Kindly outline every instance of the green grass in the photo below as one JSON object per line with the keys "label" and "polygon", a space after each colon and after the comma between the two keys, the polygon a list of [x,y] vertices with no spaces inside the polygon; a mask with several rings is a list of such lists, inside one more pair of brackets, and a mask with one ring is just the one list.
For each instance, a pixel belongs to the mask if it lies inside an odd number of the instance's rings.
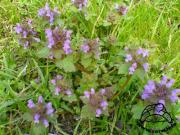
{"label": "green grass", "polygon": [[[89,3],[87,11],[89,20],[85,20],[80,13],[72,14],[70,9],[71,7],[66,0],[54,0],[48,3],[53,7],[57,5],[61,12],[67,12],[63,17],[68,27],[73,27],[76,32],[88,38],[93,38],[98,37],[102,38],[109,35],[115,36],[121,48],[125,46],[125,44],[141,42],[143,47],[150,49],[150,62],[152,65],[148,78],[158,80],[163,73],[175,79],[176,81],[174,88],[180,87],[180,44],[180,0],[135,0],[131,2],[127,0],[130,6],[130,9],[126,17],[119,17],[116,24],[105,27],[104,20],[106,20],[108,15],[113,13],[113,2],[110,0],[93,0]],[[55,102],[48,88],[48,79],[52,72],[59,71],[53,64],[46,64],[45,62],[35,58],[33,52],[24,52],[20,46],[18,45],[14,31],[14,26],[25,18],[37,18],[37,10],[44,6],[45,0],[1,0],[0,3],[0,135],[20,135],[25,133],[29,133],[30,123],[29,123],[23,119],[23,115],[27,110],[27,100],[31,98],[36,99],[39,94],[43,94],[45,98],[53,102],[56,107],[60,106],[60,103]],[[114,112],[110,117],[103,117],[102,119],[88,120],[82,120],[70,122],[72,120],[69,114],[62,114],[55,125],[55,131],[60,134],[69,134],[70,130],[73,130],[74,135],[78,134],[87,135],[85,134],[100,135],[116,135],[120,134],[125,135],[128,129],[130,128],[129,135],[135,135],[139,134],[148,135],[148,133],[137,126],[135,119],[128,117],[132,115],[131,106],[136,104],[139,95],[142,91],[143,85],[137,83],[134,87],[140,87],[128,91],[126,90],[120,97]],[[180,128],[178,123],[176,127],[163,135],[178,135]],[[71,18],[76,16],[79,22],[79,26],[71,26]],[[42,79],[41,84],[37,85],[33,85],[32,80],[38,76]],[[160,69],[165,63],[169,67],[162,73]],[[79,35],[77,34],[73,42],[77,41]],[[170,73],[169,68],[175,68]],[[126,94],[128,98],[123,98]],[[145,80],[141,83],[145,84]],[[49,132],[53,132],[51,128]]]}

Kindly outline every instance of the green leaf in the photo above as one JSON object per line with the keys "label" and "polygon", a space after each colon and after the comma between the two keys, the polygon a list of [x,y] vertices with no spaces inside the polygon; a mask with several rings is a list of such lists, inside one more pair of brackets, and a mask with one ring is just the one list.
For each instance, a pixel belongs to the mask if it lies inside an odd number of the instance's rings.
{"label": "green leaf", "polygon": [[140,119],[142,111],[143,111],[144,107],[142,102],[139,102],[139,103],[133,106],[132,110],[133,114],[133,118],[136,119]]}
{"label": "green leaf", "polygon": [[81,114],[81,118],[90,118],[88,119],[95,117],[95,112],[94,112],[91,110],[90,109],[88,106],[89,105],[86,105],[82,107]]}
{"label": "green leaf", "polygon": [[76,95],[71,95],[73,96],[65,96],[62,98],[66,101],[70,102],[71,103],[77,101],[77,99]]}
{"label": "green leaf", "polygon": [[45,47],[43,48],[37,52],[38,57],[43,58],[47,58],[49,56],[50,52],[49,48]]}
{"label": "green leaf", "polygon": [[92,59],[90,58],[84,58],[84,56],[81,60],[81,64],[86,68],[91,65]]}
{"label": "green leaf", "polygon": [[145,80],[146,74],[144,70],[142,69],[138,69],[135,71],[135,75],[140,79],[143,81]]}
{"label": "green leaf", "polygon": [[124,75],[128,74],[129,64],[122,64],[119,66],[118,73],[119,74],[126,74]]}
{"label": "green leaf", "polygon": [[32,115],[28,112],[27,112],[23,115],[23,119],[27,121],[32,121],[33,119]]}
{"label": "green leaf", "polygon": [[60,60],[56,61],[56,65],[59,67],[64,69],[66,73],[67,72],[72,72],[76,71],[76,69],[74,63],[73,56],[68,56],[62,60]]}
{"label": "green leaf", "polygon": [[36,124],[32,127],[30,135],[46,135],[47,134],[46,127],[45,129],[44,125],[40,124]]}

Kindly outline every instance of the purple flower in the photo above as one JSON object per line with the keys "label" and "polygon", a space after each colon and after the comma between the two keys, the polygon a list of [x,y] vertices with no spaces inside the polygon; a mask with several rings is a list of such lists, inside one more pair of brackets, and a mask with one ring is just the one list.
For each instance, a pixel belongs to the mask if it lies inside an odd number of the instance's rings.
{"label": "purple flower", "polygon": [[52,107],[52,103],[50,102],[46,104],[46,114],[49,115],[49,116],[53,114],[54,110]]}
{"label": "purple flower", "polygon": [[91,88],[91,94],[94,95],[95,93],[95,89],[93,88]]}
{"label": "purple flower", "polygon": [[103,100],[100,105],[101,105],[101,106],[103,109],[104,111],[106,109],[108,105],[107,101],[105,101]]}
{"label": "purple flower", "polygon": [[84,91],[84,95],[87,99],[88,98],[90,97],[90,93],[88,91]]}
{"label": "purple flower", "polygon": [[132,55],[131,54],[127,54],[126,57],[125,61],[127,62],[132,61]]}
{"label": "purple flower", "polygon": [[82,8],[87,6],[88,0],[71,0],[72,3],[78,8],[80,9],[78,10],[82,10]]}
{"label": "purple flower", "polygon": [[45,127],[48,127],[49,125],[49,123],[47,119],[43,119],[43,123]]}
{"label": "purple flower", "polygon": [[51,29],[46,29],[45,31],[47,39],[48,39],[48,48],[53,48],[51,47],[56,44],[55,43],[53,36],[53,33]]}
{"label": "purple flower", "polygon": [[147,72],[149,68],[149,64],[148,63],[144,63],[143,66],[143,67],[145,71],[146,72]]}
{"label": "purple flower", "polygon": [[179,100],[178,93],[180,93],[180,89],[174,89],[171,93],[170,97],[169,97],[172,103],[173,101],[173,103]]}
{"label": "purple flower", "polygon": [[59,80],[62,80],[63,76],[62,75],[58,75],[55,77]]}
{"label": "purple flower", "polygon": [[37,112],[34,116],[34,123],[39,123],[40,116]]}
{"label": "purple flower", "polygon": [[51,25],[54,21],[55,15],[56,17],[59,13],[58,9],[57,8],[57,7],[53,9],[55,10],[51,10],[48,3],[46,3],[45,7],[40,9],[39,8],[38,15],[38,16],[42,17],[46,19],[50,22]]}
{"label": "purple flower", "polygon": [[126,15],[128,10],[129,9],[125,6],[121,6],[116,3],[114,7],[116,9],[114,10],[118,10],[116,11],[122,15]]}
{"label": "purple flower", "polygon": [[15,30],[17,34],[21,33],[23,29],[22,28],[20,24],[18,23],[15,28]]}
{"label": "purple flower", "polygon": [[66,90],[65,93],[69,96],[73,95],[72,94],[71,90]]}
{"label": "purple flower", "polygon": [[148,50],[144,50],[143,53],[143,57],[145,57],[149,56],[149,54]]}
{"label": "purple flower", "polygon": [[149,54],[148,50],[147,50],[140,48],[137,50],[137,54],[140,55],[142,54],[143,57],[145,57],[149,56]]}
{"label": "purple flower", "polygon": [[63,45],[63,49],[65,53],[65,54],[69,54],[72,53],[72,50],[70,46],[71,41],[69,40],[65,40],[64,44]]}
{"label": "purple flower", "polygon": [[147,82],[149,83],[146,85],[145,84],[144,91],[141,97],[142,99],[146,99],[151,98],[149,97],[153,94],[153,90],[155,90],[156,86],[155,88],[155,84],[154,81],[151,80]]}
{"label": "purple flower", "polygon": [[143,49],[141,48],[140,47],[137,51],[138,56],[139,55],[143,54]]}
{"label": "purple flower", "polygon": [[120,6],[119,9],[119,10],[122,15],[126,15],[128,11],[128,8],[124,6]]}
{"label": "purple flower", "polygon": [[96,117],[98,117],[102,114],[102,110],[98,108],[97,110],[96,108]]}
{"label": "purple flower", "polygon": [[28,101],[28,108],[32,109],[33,108],[35,107],[34,103],[31,99],[29,100]]}
{"label": "purple flower", "polygon": [[137,63],[133,63],[131,67],[129,69],[129,74],[131,74],[132,75],[135,71],[137,67]]}
{"label": "purple flower", "polygon": [[166,85],[168,79],[167,76],[163,76],[161,81],[161,85]]}
{"label": "purple flower", "polygon": [[149,80],[147,85],[145,85],[144,90],[148,93],[152,93],[155,88],[156,88],[155,85],[154,81],[150,80]]}
{"label": "purple flower", "polygon": [[168,83],[167,81],[166,87],[169,88],[174,84],[175,80],[174,79],[170,79]]}
{"label": "purple flower", "polygon": [[89,46],[85,44],[86,45],[82,45],[81,48],[81,50],[85,53],[87,53],[90,49],[90,47]]}
{"label": "purple flower", "polygon": [[61,90],[61,88],[57,87],[55,89],[55,95],[59,95],[59,94]]}
{"label": "purple flower", "polygon": [[52,79],[51,82],[53,85],[56,85],[56,80],[54,79]]}
{"label": "purple flower", "polygon": [[38,98],[38,103],[43,103],[43,98],[44,97],[40,96]]}
{"label": "purple flower", "polygon": [[105,89],[101,89],[100,93],[103,95],[107,92],[106,91]]}
{"label": "purple flower", "polygon": [[24,49],[27,49],[29,45],[29,41],[25,41],[24,45]]}

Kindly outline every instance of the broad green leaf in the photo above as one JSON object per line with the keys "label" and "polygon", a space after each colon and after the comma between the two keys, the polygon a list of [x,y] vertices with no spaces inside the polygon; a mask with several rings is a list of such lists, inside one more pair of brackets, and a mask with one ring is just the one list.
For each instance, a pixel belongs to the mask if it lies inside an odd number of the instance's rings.
{"label": "broad green leaf", "polygon": [[89,105],[86,105],[82,107],[81,114],[81,118],[90,118],[88,119],[93,118],[95,117],[95,112],[94,112],[91,110],[90,109],[88,106]]}
{"label": "broad green leaf", "polygon": [[56,65],[61,68],[62,68],[67,72],[72,72],[76,71],[76,69],[74,63],[73,56],[68,56],[62,60],[60,60],[56,61]]}
{"label": "broad green leaf", "polygon": [[119,74],[126,74],[124,75],[128,74],[129,65],[127,64],[122,64],[119,66],[118,73]]}
{"label": "broad green leaf", "polygon": [[45,47],[41,49],[37,52],[38,57],[43,58],[47,58],[49,56],[50,52],[49,48]]}

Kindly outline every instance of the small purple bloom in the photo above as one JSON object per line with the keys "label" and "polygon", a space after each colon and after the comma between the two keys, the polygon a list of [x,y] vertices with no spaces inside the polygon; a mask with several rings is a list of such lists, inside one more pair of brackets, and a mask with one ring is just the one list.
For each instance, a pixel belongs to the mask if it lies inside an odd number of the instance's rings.
{"label": "small purple bloom", "polygon": [[53,85],[56,85],[56,79],[52,79],[51,82]]}
{"label": "small purple bloom", "polygon": [[73,95],[72,94],[71,90],[66,90],[65,93],[69,96]]}
{"label": "small purple bloom", "polygon": [[37,112],[34,116],[34,123],[39,123],[40,116]]}
{"label": "small purple bloom", "polygon": [[15,30],[17,34],[21,33],[23,29],[22,28],[20,24],[18,23],[15,28]]}
{"label": "small purple bloom", "polygon": [[87,53],[90,49],[91,48],[87,45],[83,45],[82,44],[81,49],[84,53]]}
{"label": "small purple bloom", "polygon": [[55,89],[55,95],[59,95],[59,94],[61,90],[61,88],[57,87]]}
{"label": "small purple bloom", "polygon": [[58,75],[55,77],[59,80],[62,80],[63,76],[62,75]]}
{"label": "small purple bloom", "polygon": [[53,114],[54,110],[52,107],[52,103],[50,102],[46,104],[46,114],[49,115],[49,116]]}
{"label": "small purple bloom", "polygon": [[38,98],[38,103],[43,103],[43,98],[44,97],[40,96]]}
{"label": "small purple bloom", "polygon": [[101,105],[101,106],[103,109],[104,111],[106,109],[108,105],[107,101],[105,101],[103,100],[100,105]]}
{"label": "small purple bloom", "polygon": [[65,53],[65,54],[69,54],[72,53],[72,50],[70,46],[71,41],[69,40],[65,40],[64,44],[63,45],[63,49]]}
{"label": "small purple bloom", "polygon": [[98,117],[102,114],[102,110],[98,108],[97,110],[96,108],[96,117]]}
{"label": "small purple bloom", "polygon": [[29,41],[25,41],[24,45],[24,49],[27,49],[29,45]]}
{"label": "small purple bloom", "polygon": [[161,81],[161,85],[166,85],[168,79],[167,76],[163,76]]}
{"label": "small purple bloom", "polygon": [[127,54],[126,57],[125,61],[127,62],[132,61],[132,55],[131,54]]}
{"label": "small purple bloom", "polygon": [[174,89],[171,93],[170,97],[169,97],[172,103],[173,102],[174,103],[179,100],[178,93],[180,93],[180,89]]}
{"label": "small purple bloom", "polygon": [[174,79],[170,79],[168,83],[167,81],[166,87],[169,88],[174,84],[175,80]]}
{"label": "small purple bloom", "polygon": [[131,74],[132,75],[135,71],[137,67],[137,63],[133,63],[131,67],[129,69],[129,74]]}
{"label": "small purple bloom", "polygon": [[43,9],[39,9],[38,14],[40,16],[44,16],[46,12],[45,9],[41,8]]}
{"label": "small purple bloom", "polygon": [[145,71],[146,72],[147,72],[149,68],[149,64],[148,63],[144,63],[143,66],[143,67]]}
{"label": "small purple bloom", "polygon": [[143,50],[143,57],[145,57],[149,56],[149,54],[148,50]]}
{"label": "small purple bloom", "polygon": [[32,108],[36,107],[35,106],[34,102],[30,99],[29,101],[28,99],[28,108],[32,109]]}
{"label": "small purple bloom", "polygon": [[84,91],[84,95],[87,99],[88,98],[90,97],[90,93],[88,91]]}
{"label": "small purple bloom", "polygon": [[43,119],[43,123],[45,127],[48,127],[49,125],[49,123],[47,119]]}
{"label": "small purple bloom", "polygon": [[142,100],[143,98],[144,100],[149,98],[151,96],[147,93],[143,93],[141,96]]}
{"label": "small purple bloom", "polygon": [[100,91],[103,96],[106,92],[106,90],[105,89],[101,89],[101,91]]}
{"label": "small purple bloom", "polygon": [[95,89],[93,88],[91,88],[91,93],[92,95],[95,94]]}

